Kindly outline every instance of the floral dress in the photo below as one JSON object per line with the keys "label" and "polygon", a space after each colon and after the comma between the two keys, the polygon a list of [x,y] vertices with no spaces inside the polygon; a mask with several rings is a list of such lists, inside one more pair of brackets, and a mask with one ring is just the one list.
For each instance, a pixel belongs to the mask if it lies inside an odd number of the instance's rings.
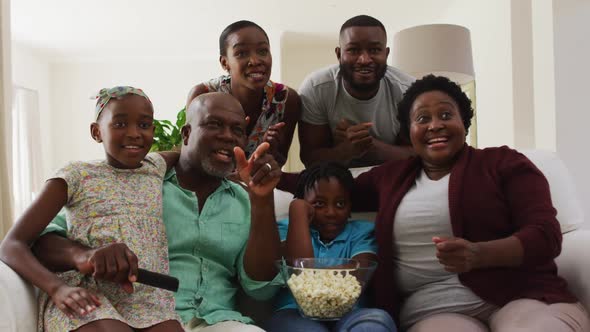
{"label": "floral dress", "polygon": [[[83,162],[73,162],[58,171],[55,177],[65,179],[68,188],[66,208],[68,231],[68,238],[89,247],[94,248],[117,242],[123,242],[137,255],[140,268],[168,274],[168,248],[165,228],[162,219],[162,187],[163,177],[166,171],[166,164],[162,157],[155,153],[147,155],[139,169],[119,169],[108,165],[105,161]],[[178,320],[175,310],[173,294],[168,291],[136,283],[132,294],[125,293],[118,284],[85,276],[74,270],[57,274],[70,286],[87,288],[99,297],[101,305],[94,311],[84,316],[75,316],[72,320],[58,309],[49,296],[42,292],[39,297],[39,312],[38,327],[39,331],[67,331],[74,330],[90,322],[102,319],[112,319],[121,321],[134,328],[145,328],[167,320]]]}
{"label": "floral dress", "polygon": [[[263,142],[264,133],[268,130],[269,127],[283,120],[288,93],[288,87],[280,83],[276,83],[269,80],[264,88],[264,94],[261,108],[261,112],[253,129],[249,136],[245,152],[248,156],[255,151],[256,147]],[[231,77],[228,75],[215,78],[207,82],[203,83],[209,92],[217,91],[231,94]]]}

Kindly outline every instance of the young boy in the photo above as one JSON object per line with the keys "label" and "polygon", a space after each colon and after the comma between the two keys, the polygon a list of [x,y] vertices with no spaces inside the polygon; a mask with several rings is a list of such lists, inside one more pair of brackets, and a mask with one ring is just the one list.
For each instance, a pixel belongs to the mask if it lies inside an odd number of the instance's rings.
{"label": "young boy", "polygon": [[[351,210],[351,194],[354,184],[354,179],[348,169],[336,163],[322,163],[306,170],[300,174],[294,199],[289,207],[289,220],[279,220],[279,232],[284,245],[285,256],[288,260],[298,258],[351,258],[365,260],[376,260],[377,246],[374,237],[374,224],[369,221],[348,221]],[[324,322],[307,319],[298,314],[296,301],[286,288],[279,296],[277,303],[277,311],[266,324],[265,329],[270,332],[275,331],[291,332],[298,331],[351,331],[352,326],[360,331],[396,331],[395,325],[392,319],[386,312],[379,309],[356,308],[336,322]]]}

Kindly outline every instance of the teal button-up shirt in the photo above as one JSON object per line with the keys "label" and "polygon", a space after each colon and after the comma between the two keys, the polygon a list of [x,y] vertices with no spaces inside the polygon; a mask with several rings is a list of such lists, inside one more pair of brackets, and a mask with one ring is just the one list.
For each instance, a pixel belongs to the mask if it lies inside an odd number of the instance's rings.
{"label": "teal button-up shirt", "polygon": [[[278,275],[274,280],[261,282],[250,279],[244,269],[243,258],[250,229],[250,203],[248,193],[237,184],[224,179],[216,191],[211,194],[200,212],[196,195],[191,191],[180,188],[174,168],[165,175],[163,187],[163,217],[166,228],[169,250],[170,274],[179,279],[179,290],[175,294],[176,310],[185,324],[195,317],[205,320],[209,325],[228,320],[252,323],[250,318],[242,315],[235,309],[235,297],[240,283],[248,295],[260,300],[272,297],[283,283]],[[67,226],[63,216],[57,216],[43,233],[58,232],[65,236]]]}

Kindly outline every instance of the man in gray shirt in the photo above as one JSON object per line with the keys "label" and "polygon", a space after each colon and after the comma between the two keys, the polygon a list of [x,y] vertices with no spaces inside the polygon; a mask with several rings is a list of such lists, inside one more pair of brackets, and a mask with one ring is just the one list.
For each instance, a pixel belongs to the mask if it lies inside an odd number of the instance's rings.
{"label": "man in gray shirt", "polygon": [[303,105],[302,120],[299,124],[299,132],[301,147],[301,159],[307,167],[319,161],[337,161],[352,167],[375,165],[388,160],[404,159],[412,154],[410,147],[400,146],[397,137],[399,130],[399,123],[397,119],[397,104],[405,91],[415,79],[386,64],[389,49],[386,45],[387,39],[385,28],[381,22],[371,16],[359,15],[346,21],[340,31],[339,47],[334,50],[340,63],[312,73],[304,81],[299,91]]}

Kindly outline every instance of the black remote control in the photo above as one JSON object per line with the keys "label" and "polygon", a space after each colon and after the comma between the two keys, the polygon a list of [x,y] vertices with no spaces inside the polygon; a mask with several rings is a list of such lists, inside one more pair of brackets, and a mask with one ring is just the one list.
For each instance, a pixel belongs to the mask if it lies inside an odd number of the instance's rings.
{"label": "black remote control", "polygon": [[179,281],[177,278],[164,274],[154,272],[139,268],[138,271],[137,282],[147,285],[159,288],[168,290],[173,292],[177,292],[179,285]]}

